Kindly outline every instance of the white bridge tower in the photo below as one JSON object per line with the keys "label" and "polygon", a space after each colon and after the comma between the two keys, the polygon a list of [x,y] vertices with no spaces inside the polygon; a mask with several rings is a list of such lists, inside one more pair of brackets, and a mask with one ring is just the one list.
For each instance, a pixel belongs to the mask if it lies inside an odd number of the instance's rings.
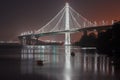
{"label": "white bridge tower", "polygon": [[[69,5],[70,4],[66,3],[65,8],[65,30],[70,30],[70,25],[69,20],[70,22],[69,17]],[[65,45],[70,45],[71,44],[70,37],[70,32],[66,32],[65,35]]]}

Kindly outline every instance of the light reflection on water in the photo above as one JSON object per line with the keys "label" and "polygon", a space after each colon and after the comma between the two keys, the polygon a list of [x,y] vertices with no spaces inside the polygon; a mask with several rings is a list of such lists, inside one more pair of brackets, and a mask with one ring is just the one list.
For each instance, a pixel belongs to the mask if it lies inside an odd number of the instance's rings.
{"label": "light reflection on water", "polygon": [[[101,80],[103,76],[103,80],[104,80],[105,76],[107,76],[107,78],[112,80],[111,76],[112,77],[114,77],[114,66],[109,63],[110,62],[108,57],[104,55],[101,55],[97,54],[95,50],[91,49],[83,48],[83,49],[79,47],[67,46],[26,46],[22,49],[21,54],[21,70],[22,74],[32,74],[32,73],[48,75],[53,76],[58,78],[58,80],[77,80],[85,78],[83,79],[88,80],[96,80],[97,77],[100,77]],[[38,66],[36,62],[39,60],[43,60],[44,64],[43,66]],[[72,51],[73,52],[75,53],[75,56],[73,57],[70,55]],[[90,79],[86,77],[91,76],[93,77]],[[97,80],[99,80],[98,78]]]}
{"label": "light reflection on water", "polygon": [[71,57],[70,53],[71,55],[71,46],[65,46],[65,62],[64,75],[64,80],[71,80],[72,73],[71,75],[72,72],[71,63],[70,59]]}

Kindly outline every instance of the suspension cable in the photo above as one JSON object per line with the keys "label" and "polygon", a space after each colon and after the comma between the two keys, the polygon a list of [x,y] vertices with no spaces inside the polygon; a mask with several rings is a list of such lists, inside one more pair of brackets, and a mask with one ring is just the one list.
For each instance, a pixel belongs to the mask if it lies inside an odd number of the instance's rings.
{"label": "suspension cable", "polygon": [[38,33],[43,29],[46,27],[52,22],[64,11],[65,7],[53,18],[52,19],[51,21],[50,21],[45,25],[37,31],[35,32]]}
{"label": "suspension cable", "polygon": [[65,9],[64,12],[63,12],[61,17],[60,18],[58,22],[55,26],[50,32],[51,32],[58,26],[62,19],[65,13]]}
{"label": "suspension cable", "polygon": [[73,15],[71,11],[70,12],[70,13],[73,19],[79,27],[80,29],[82,27],[77,21]]}

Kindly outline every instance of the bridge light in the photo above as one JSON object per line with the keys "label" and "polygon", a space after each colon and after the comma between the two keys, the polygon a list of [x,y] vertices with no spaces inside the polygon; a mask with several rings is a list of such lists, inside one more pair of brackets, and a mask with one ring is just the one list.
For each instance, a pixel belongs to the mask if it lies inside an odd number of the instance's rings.
{"label": "bridge light", "polygon": [[94,22],[94,26],[97,26],[97,22],[95,20]]}
{"label": "bridge light", "polygon": [[86,22],[83,23],[83,28],[87,27],[86,26]]}
{"label": "bridge light", "polygon": [[103,25],[105,25],[105,21],[103,19],[102,24]]}
{"label": "bridge light", "polygon": [[112,20],[112,24],[114,24],[114,20]]}

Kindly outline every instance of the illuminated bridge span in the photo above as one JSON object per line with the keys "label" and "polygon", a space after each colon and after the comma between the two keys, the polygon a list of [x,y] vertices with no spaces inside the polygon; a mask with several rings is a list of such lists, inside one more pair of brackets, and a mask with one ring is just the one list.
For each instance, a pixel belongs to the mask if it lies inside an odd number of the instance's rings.
{"label": "illuminated bridge span", "polygon": [[[93,23],[85,18],[74,10],[74,9],[70,7],[68,3],[66,3],[65,7],[50,21],[45,25],[41,28],[34,32],[30,31],[32,32],[26,32],[21,34],[19,37],[20,40],[23,45],[30,44],[32,44],[34,39],[38,40],[39,37],[47,35],[60,34],[65,34],[65,40],[64,44],[66,45],[70,45],[71,43],[70,38],[70,34],[78,31],[84,31],[92,29],[92,30],[95,29],[96,25],[97,27],[97,23],[95,22]],[[104,21],[103,24],[105,24]],[[97,28],[99,28],[98,26]]]}

